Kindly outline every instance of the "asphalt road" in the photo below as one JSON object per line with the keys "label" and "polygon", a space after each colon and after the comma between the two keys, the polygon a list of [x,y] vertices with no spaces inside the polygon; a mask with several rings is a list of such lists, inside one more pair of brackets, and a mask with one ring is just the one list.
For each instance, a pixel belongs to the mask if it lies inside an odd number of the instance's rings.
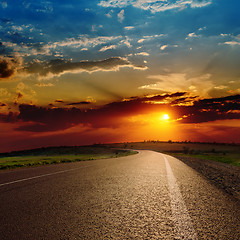
{"label": "asphalt road", "polygon": [[93,240],[106,239],[206,239],[240,239],[240,202],[221,190],[212,185],[198,173],[180,161],[172,157],[151,151],[140,151],[140,154],[114,159],[100,160],[22,169],[0,172],[0,228],[1,232],[0,239],[4,240],[27,239],[35,240],[42,239],[89,239]]}

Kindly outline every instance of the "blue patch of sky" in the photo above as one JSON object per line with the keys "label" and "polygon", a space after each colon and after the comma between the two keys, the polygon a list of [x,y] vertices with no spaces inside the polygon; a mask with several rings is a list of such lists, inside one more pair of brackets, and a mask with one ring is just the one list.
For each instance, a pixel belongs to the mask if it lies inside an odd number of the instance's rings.
{"label": "blue patch of sky", "polygon": [[[116,56],[124,56],[133,52],[147,51],[149,53],[157,53],[156,45],[160,53],[160,46],[167,45],[178,45],[178,47],[172,48],[168,48],[168,51],[179,52],[179,48],[189,48],[193,46],[202,48],[205,44],[213,48],[218,45],[219,41],[225,41],[225,39],[208,39],[209,37],[216,36],[227,33],[236,35],[240,33],[240,19],[238,10],[240,6],[239,0],[232,0],[228,1],[222,0],[213,0],[211,4],[205,7],[194,8],[176,9],[153,13],[149,10],[145,10],[128,5],[124,9],[123,19],[120,21],[118,15],[123,8],[107,7],[108,8],[99,6],[100,0],[82,1],[77,0],[69,1],[18,1],[9,0],[6,7],[0,7],[1,23],[1,41],[9,41],[16,43],[32,44],[32,47],[40,48],[43,44],[52,43],[59,41],[63,41],[69,38],[78,38],[83,35],[92,38],[100,36],[124,36],[118,40],[109,41],[95,46],[85,47],[89,50],[81,52],[81,57],[79,57],[79,52],[80,48],[66,47],[59,48],[65,56],[77,59],[88,59],[105,57]],[[145,36],[164,34],[163,38],[157,37],[150,40],[139,43],[137,42]],[[126,36],[130,38],[129,43],[134,46],[131,48],[123,44],[117,44]],[[115,48],[100,52],[99,51],[104,45],[119,45]],[[31,27],[25,28],[22,31],[14,30],[13,26],[21,27],[31,24],[33,31]],[[194,33],[202,38],[186,39],[190,33]],[[125,26],[133,26],[133,29],[127,30]],[[142,46],[142,49],[135,49]]]}

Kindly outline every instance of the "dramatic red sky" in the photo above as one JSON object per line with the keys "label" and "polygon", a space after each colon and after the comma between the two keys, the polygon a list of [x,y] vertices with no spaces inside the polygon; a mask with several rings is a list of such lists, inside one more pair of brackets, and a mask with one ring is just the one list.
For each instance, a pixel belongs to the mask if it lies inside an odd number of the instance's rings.
{"label": "dramatic red sky", "polygon": [[[222,0],[159,1],[121,0],[104,0],[80,1],[73,0],[69,1],[47,1],[35,2],[3,1],[0,6],[0,152],[29,148],[58,145],[78,145],[98,143],[152,140],[159,140],[225,142],[240,142],[240,34],[239,1],[230,4]],[[170,119],[163,118],[166,113]]]}

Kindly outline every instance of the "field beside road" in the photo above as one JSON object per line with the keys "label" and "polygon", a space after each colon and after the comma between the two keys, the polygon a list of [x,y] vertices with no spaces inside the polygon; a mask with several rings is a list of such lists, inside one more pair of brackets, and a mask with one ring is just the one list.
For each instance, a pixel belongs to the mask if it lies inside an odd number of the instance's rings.
{"label": "field beside road", "polygon": [[109,145],[109,146],[128,149],[132,149],[153,150],[159,152],[168,154],[173,155],[176,157],[191,157],[219,162],[226,163],[237,166],[240,166],[240,144],[231,144],[209,143],[205,143],[183,142],[176,142],[168,141],[170,142],[150,141],[143,142],[118,143]]}
{"label": "field beside road", "polygon": [[14,168],[34,166],[52,164],[61,163],[82,161],[91,160],[113,158],[120,157],[129,155],[137,153],[133,151],[125,150],[112,149],[108,147],[102,146],[81,146],[77,147],[55,147],[41,148],[29,150],[12,152],[8,153],[0,153],[0,169],[10,169]]}

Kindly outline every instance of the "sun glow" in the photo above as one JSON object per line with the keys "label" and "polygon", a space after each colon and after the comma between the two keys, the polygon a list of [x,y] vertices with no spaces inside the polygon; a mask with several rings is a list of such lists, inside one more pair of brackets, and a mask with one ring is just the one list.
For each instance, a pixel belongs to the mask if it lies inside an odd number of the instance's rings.
{"label": "sun glow", "polygon": [[169,120],[169,118],[170,118],[168,114],[164,114],[162,117],[163,120]]}
{"label": "sun glow", "polygon": [[136,139],[140,139],[148,137],[148,138],[161,140],[172,139],[176,139],[182,137],[181,129],[176,121],[174,121],[174,115],[171,111],[171,114],[167,114],[167,111],[163,111],[159,112],[156,112],[158,111],[147,114],[141,114],[126,118],[126,119],[128,123],[127,128],[125,131],[128,135],[135,138]]}

